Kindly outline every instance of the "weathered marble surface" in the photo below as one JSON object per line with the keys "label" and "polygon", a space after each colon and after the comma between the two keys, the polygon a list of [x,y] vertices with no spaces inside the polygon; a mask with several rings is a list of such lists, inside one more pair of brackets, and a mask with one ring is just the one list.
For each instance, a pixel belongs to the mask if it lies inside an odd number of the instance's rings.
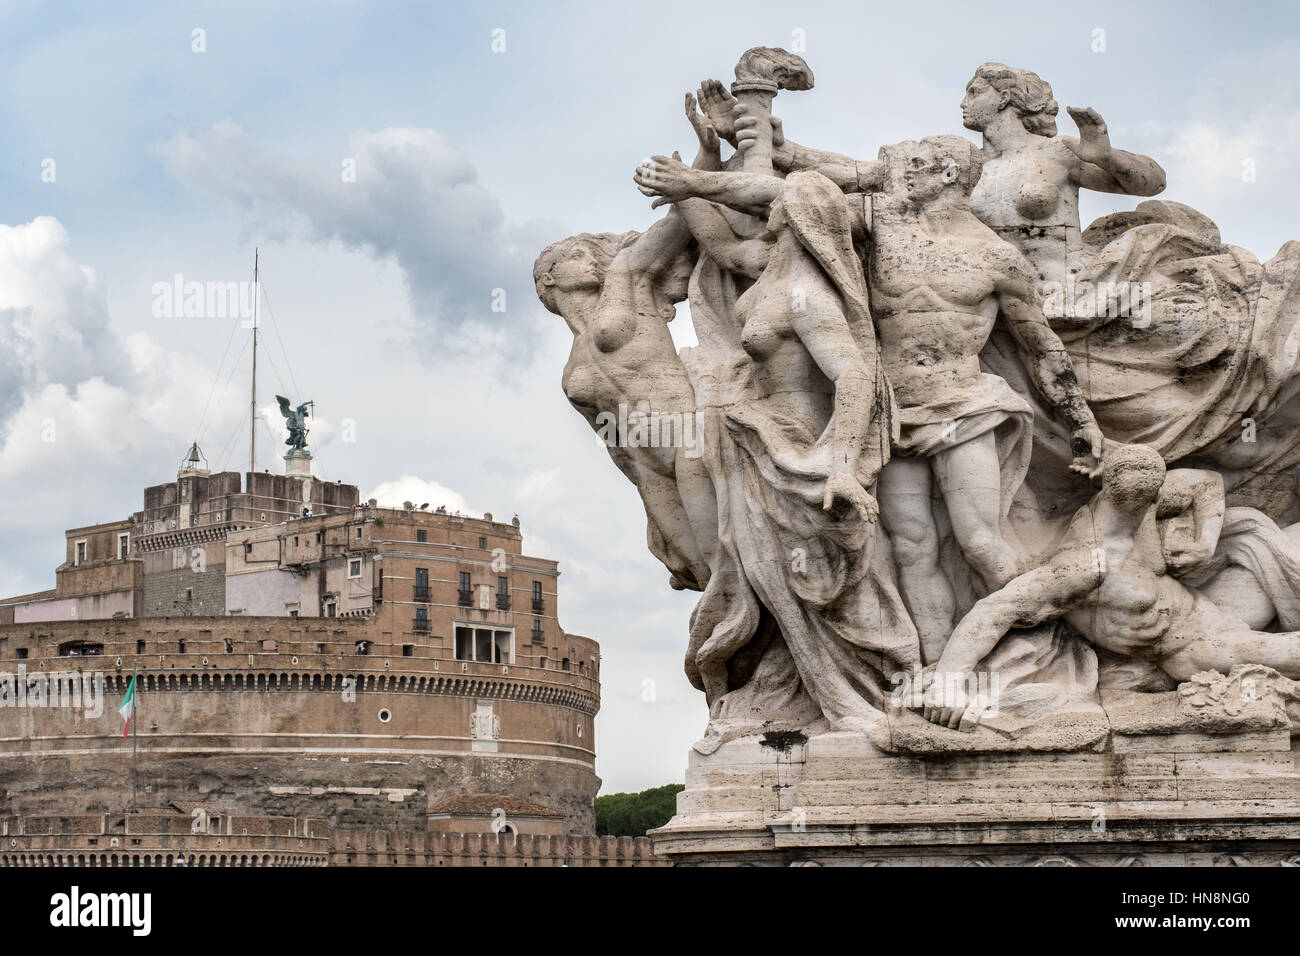
{"label": "weathered marble surface", "polygon": [[884,753],[854,734],[773,735],[730,742],[711,755],[692,754],[676,818],[654,833],[656,852],[681,865],[1107,865],[1300,865],[1300,801],[1289,731],[1285,725],[1236,733],[1112,734],[1079,752],[901,755]]}
{"label": "weathered marble surface", "polygon": [[[1082,228],[1077,209],[1080,188],[1148,198],[1166,189],[1157,160],[1115,149],[1096,109],[1067,108],[1079,136],[1058,136],[1051,87],[1034,73],[990,62],[976,69],[961,103],[962,122],[982,143],[946,132],[886,146],[864,161],[794,143],[774,113],[782,95],[812,95],[813,73],[799,56],[759,47],[742,56],[731,92],[712,79],[684,99],[699,151],[691,164],[660,154],[635,169],[635,186],[669,211],[644,233],[580,235],[547,247],[534,267],[539,296],[575,333],[562,385],[646,503],[649,547],[670,572],[670,584],[702,592],[690,623],[685,671],[709,702],[710,721],[692,759],[732,752],[776,733],[859,742],[889,775],[918,758],[1024,757],[1052,752],[1083,775],[1123,740],[1205,740],[1250,752],[1259,733],[1275,743],[1300,726],[1300,508],[1296,468],[1300,461],[1300,244],[1289,243],[1268,263],[1223,242],[1210,218],[1178,202],[1150,199]],[[665,326],[686,299],[699,345],[678,353]],[[1275,784],[1295,787],[1278,766]]]}

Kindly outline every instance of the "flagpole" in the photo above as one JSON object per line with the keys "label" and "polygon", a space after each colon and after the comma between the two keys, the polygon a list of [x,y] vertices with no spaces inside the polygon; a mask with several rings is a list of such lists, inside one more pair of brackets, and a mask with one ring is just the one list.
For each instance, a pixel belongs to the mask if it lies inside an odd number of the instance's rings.
{"label": "flagpole", "polygon": [[134,662],[133,667],[131,728],[132,730],[133,756],[132,763],[132,813],[137,812],[137,739],[138,717],[138,685],[136,681],[138,676],[138,662]]}

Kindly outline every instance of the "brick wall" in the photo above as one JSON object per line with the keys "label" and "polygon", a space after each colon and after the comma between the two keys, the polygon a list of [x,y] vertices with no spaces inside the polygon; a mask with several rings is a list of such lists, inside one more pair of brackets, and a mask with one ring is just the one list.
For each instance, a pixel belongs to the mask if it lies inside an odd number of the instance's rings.
{"label": "brick wall", "polygon": [[[170,617],[190,615],[195,616],[225,616],[225,565],[219,565],[200,572],[194,572],[188,567],[144,575],[142,617]],[[193,589],[192,602],[186,602],[186,589]]]}

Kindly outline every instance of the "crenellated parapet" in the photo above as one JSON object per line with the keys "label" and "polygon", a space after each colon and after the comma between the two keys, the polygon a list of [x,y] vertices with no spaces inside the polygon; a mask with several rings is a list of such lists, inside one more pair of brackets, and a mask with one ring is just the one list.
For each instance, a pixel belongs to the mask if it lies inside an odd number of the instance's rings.
{"label": "crenellated parapet", "polygon": [[[519,664],[447,659],[442,648],[388,643],[368,620],[228,617],[51,622],[0,627],[0,813],[31,815],[123,809],[131,791],[129,750],[118,709],[133,675],[136,679],[140,797],[176,801],[211,800],[226,808],[327,818],[332,825],[408,828],[423,826],[430,806],[460,792],[492,792],[542,806],[555,814],[564,833],[592,832],[595,791],[595,719],[601,700],[595,666],[582,673],[526,656]],[[566,634],[576,652],[596,657],[596,642]]]}
{"label": "crenellated parapet", "polygon": [[330,864],[336,866],[406,865],[411,866],[510,866],[514,867],[585,866],[625,867],[634,866],[670,866],[670,861],[654,855],[650,839],[643,837],[586,836],[580,837],[551,835],[401,832],[335,830],[331,835]]}

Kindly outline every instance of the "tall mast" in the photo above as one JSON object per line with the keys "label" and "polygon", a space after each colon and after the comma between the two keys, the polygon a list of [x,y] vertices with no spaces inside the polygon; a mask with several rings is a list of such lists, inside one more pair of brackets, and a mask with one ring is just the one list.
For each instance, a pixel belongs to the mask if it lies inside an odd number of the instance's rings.
{"label": "tall mast", "polygon": [[257,357],[258,319],[258,308],[260,296],[258,251],[255,247],[254,294],[252,373],[250,413],[250,462],[249,469],[250,473],[255,473],[256,421],[256,379]]}
{"label": "tall mast", "polygon": [[138,740],[137,732],[138,724],[138,654],[137,659],[133,664],[133,675],[131,688],[132,698],[131,728],[132,734],[132,802],[131,813],[137,812],[137,788],[138,774],[137,770]]}

